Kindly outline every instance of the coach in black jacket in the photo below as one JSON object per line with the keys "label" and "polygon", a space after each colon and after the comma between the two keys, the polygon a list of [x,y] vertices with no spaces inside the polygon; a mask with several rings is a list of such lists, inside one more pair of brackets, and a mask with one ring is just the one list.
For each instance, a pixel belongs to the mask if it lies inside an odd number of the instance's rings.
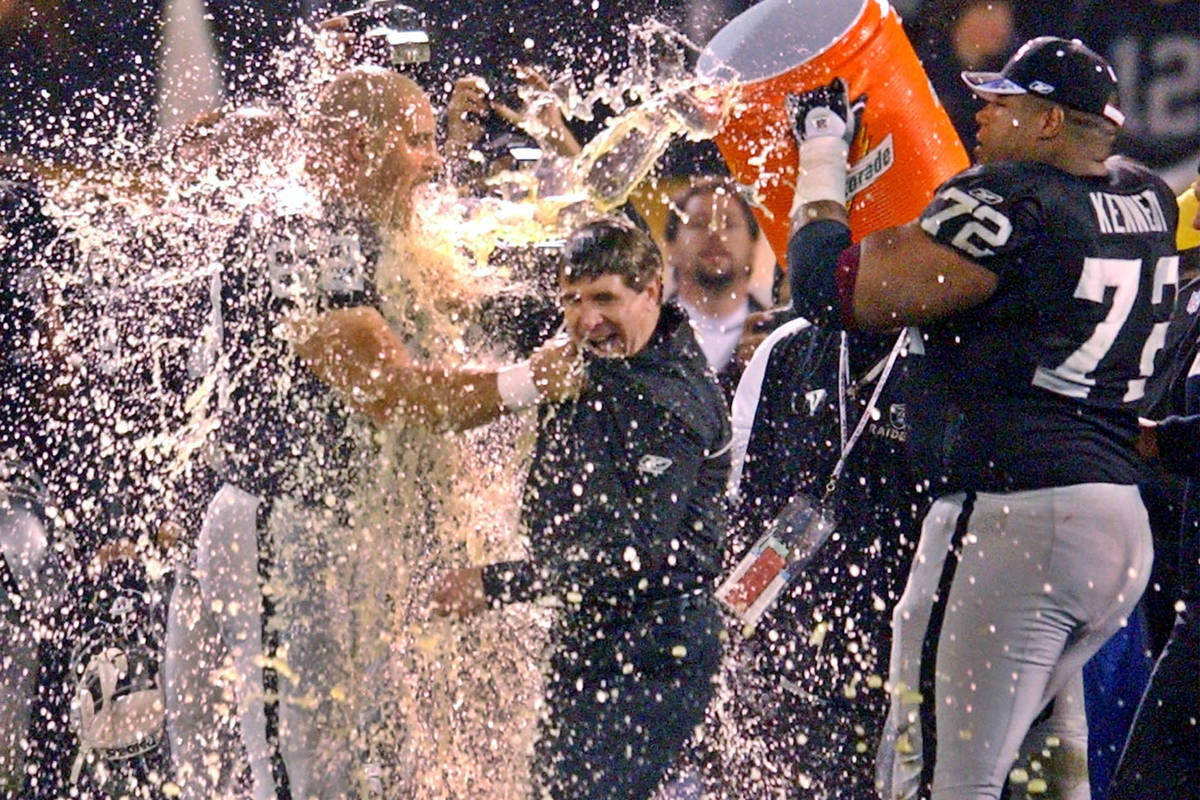
{"label": "coach in black jacket", "polygon": [[709,591],[719,568],[721,540],[726,521],[723,493],[728,467],[729,428],[722,399],[681,310],[661,304],[661,257],[649,238],[627,223],[606,219],[588,223],[568,238],[559,275],[567,331],[589,357],[586,388],[576,401],[540,407],[540,430],[524,495],[522,520],[530,539],[530,559],[451,572],[434,596],[435,611],[465,614],[493,605],[550,596],[563,603],[554,628],[546,689],[547,705],[535,754],[534,797],[648,799],[696,726],[701,722],[719,660],[718,619]]}

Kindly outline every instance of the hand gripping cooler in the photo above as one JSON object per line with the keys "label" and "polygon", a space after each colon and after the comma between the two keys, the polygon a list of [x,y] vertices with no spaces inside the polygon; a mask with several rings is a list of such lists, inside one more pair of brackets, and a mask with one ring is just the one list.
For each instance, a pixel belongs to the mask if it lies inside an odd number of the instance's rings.
{"label": "hand gripping cooler", "polygon": [[899,15],[883,0],[764,0],[732,20],[707,44],[698,61],[697,73],[713,83],[740,83],[740,94],[715,140],[736,180],[755,189],[767,211],[754,211],[778,260],[785,265],[790,216],[799,159],[783,104],[787,93],[819,87],[838,75],[847,81],[851,98],[867,95],[864,115],[850,150],[847,192],[852,236],[855,241],[875,230],[911,221],[921,213],[938,185],[969,165],[968,157],[902,29]]}

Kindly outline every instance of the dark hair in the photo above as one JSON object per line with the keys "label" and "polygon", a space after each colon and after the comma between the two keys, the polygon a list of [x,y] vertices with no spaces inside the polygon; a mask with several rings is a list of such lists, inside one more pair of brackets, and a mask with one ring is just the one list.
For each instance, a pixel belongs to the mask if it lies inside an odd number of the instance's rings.
{"label": "dark hair", "polygon": [[661,253],[650,236],[628,221],[614,217],[605,217],[586,222],[571,233],[562,249],[560,267],[562,277],[567,281],[592,280],[611,274],[619,275],[630,288],[641,291],[662,274],[663,265]]}
{"label": "dark hair", "polygon": [[739,186],[732,179],[716,177],[696,181],[671,200],[664,230],[664,240],[672,243],[677,237],[681,223],[679,213],[694,197],[716,193],[722,190],[728,195],[736,200],[745,217],[751,237],[756,240],[759,235],[759,226],[750,205]]}

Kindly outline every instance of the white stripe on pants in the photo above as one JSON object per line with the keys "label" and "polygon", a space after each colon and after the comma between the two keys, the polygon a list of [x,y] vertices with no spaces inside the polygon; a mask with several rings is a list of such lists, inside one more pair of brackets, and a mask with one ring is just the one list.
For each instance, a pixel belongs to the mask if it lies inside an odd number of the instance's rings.
{"label": "white stripe on pants", "polygon": [[[49,546],[42,522],[28,504],[10,496],[0,487],[0,554],[20,592],[20,599],[4,597],[0,604],[0,687],[0,793],[17,791],[21,784],[27,746],[25,742],[38,674],[37,640],[33,623],[37,618],[42,596],[50,587],[44,587],[40,574]],[[17,601],[25,605],[27,625],[10,622],[5,614]]]}
{"label": "white stripe on pants", "polygon": [[[966,527],[937,642],[934,687],[937,746],[933,777],[932,800],[996,800],[1032,721],[1126,619],[1145,588],[1152,559],[1152,545],[1147,515],[1135,485],[1086,484],[1003,494],[978,494]],[[965,497],[960,494],[938,499],[928,512],[906,590],[893,614],[893,644],[890,671],[892,704],[877,767],[885,798],[917,797],[922,764],[919,689],[923,645]]]}
{"label": "white stripe on pants", "polygon": [[275,502],[267,525],[275,553],[271,581],[282,632],[281,651],[275,656],[286,665],[279,677],[280,740],[293,800],[331,800],[351,796],[358,753],[355,740],[357,688],[350,686],[351,639],[353,631],[349,599],[356,590],[349,571],[348,550],[350,532],[338,520],[331,509],[303,505],[283,497]]}
{"label": "white stripe on pants", "polygon": [[[238,773],[241,759],[214,748],[212,734],[223,699],[215,678],[227,653],[232,661],[238,720],[252,776],[255,800],[275,799],[263,695],[262,591],[258,576],[258,498],[225,483],[208,506],[198,541],[194,574],[181,573],[171,600],[164,667],[168,728],[177,778],[183,798],[211,798],[227,775]],[[282,636],[279,653],[279,740],[292,798],[343,798],[351,793],[352,741],[344,707],[333,699],[331,689],[345,680],[350,625],[345,598],[329,588],[331,565],[341,554],[343,532],[328,509],[313,509],[282,498],[275,501],[267,527],[276,553],[270,581]],[[342,591],[351,591],[350,581],[332,581]]]}
{"label": "white stripe on pants", "polygon": [[180,571],[170,600],[164,662],[165,704],[173,765],[183,798],[210,800],[224,778],[237,773],[242,760],[220,750],[212,735],[221,722],[217,714],[225,702],[216,678],[227,656],[232,662],[233,685],[243,743],[251,771],[254,800],[274,800],[276,793],[271,771],[271,752],[267,741],[262,672],[262,598],[257,569],[258,553],[256,519],[259,499],[227,483],[221,487],[208,506],[198,539],[194,569]]}

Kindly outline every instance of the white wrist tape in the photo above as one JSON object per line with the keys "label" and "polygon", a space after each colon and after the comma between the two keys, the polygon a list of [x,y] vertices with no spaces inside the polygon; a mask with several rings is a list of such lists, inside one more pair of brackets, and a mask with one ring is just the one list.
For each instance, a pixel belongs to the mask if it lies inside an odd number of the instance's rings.
{"label": "white wrist tape", "polygon": [[537,404],[540,398],[540,394],[535,384],[529,361],[525,360],[499,370],[496,376],[497,390],[504,405],[511,411],[520,411]]}
{"label": "white wrist tape", "polygon": [[806,140],[800,149],[799,168],[793,205],[790,214],[793,232],[805,222],[802,216],[804,204],[821,200],[829,200],[844,206],[846,201],[846,187],[847,161],[849,146],[843,138],[834,136],[819,136]]}

